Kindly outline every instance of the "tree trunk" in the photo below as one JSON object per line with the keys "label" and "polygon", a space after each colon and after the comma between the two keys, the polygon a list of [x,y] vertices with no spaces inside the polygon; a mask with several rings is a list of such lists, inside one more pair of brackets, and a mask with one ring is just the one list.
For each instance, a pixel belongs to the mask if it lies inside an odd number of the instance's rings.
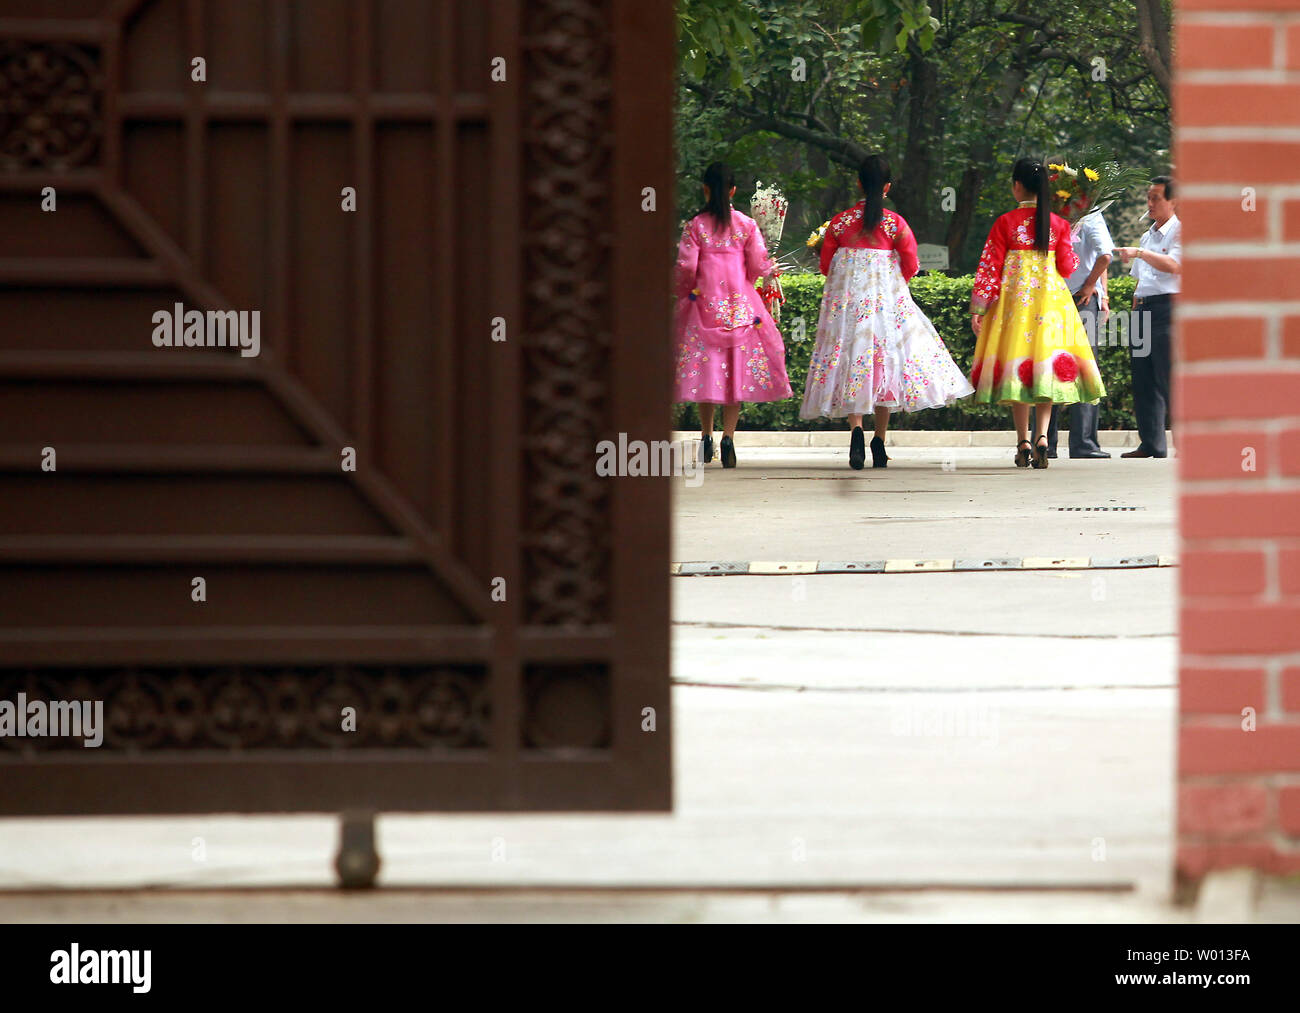
{"label": "tree trunk", "polygon": [[938,73],[936,65],[930,62],[914,40],[909,40],[906,70],[909,86],[907,96],[907,130],[902,167],[898,180],[891,189],[890,196],[898,210],[908,222],[920,242],[936,242],[943,228],[940,222],[940,193],[935,189],[933,139],[941,135],[936,122],[940,105],[938,101]]}
{"label": "tree trunk", "polygon": [[999,84],[998,101],[993,104],[985,121],[985,129],[972,141],[957,194],[955,213],[950,222],[946,240],[951,264],[956,265],[971,229],[976,202],[992,162],[996,141],[1003,140],[1010,115],[1029,75],[1028,51],[1033,37],[1033,30],[1027,28],[1020,31]]}
{"label": "tree trunk", "polygon": [[1140,51],[1151,70],[1167,101],[1171,100],[1172,86],[1172,56],[1170,32],[1170,25],[1161,0],[1134,0],[1141,39]]}

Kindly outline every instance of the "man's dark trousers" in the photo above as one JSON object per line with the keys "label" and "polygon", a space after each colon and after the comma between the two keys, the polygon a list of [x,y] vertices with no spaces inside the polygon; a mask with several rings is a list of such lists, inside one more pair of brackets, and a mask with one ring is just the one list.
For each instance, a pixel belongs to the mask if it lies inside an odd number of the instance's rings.
{"label": "man's dark trousers", "polygon": [[1139,355],[1141,342],[1134,342],[1130,333],[1130,359],[1134,407],[1140,441],[1139,446],[1155,456],[1164,457],[1167,453],[1166,432],[1171,403],[1170,392],[1171,366],[1171,324],[1174,296],[1162,295],[1134,301],[1135,315],[1131,322],[1130,332],[1140,327],[1149,339],[1146,349],[1149,354]]}
{"label": "man's dark trousers", "polygon": [[[1085,403],[1075,403],[1070,406],[1069,452],[1072,458],[1099,452],[1100,448],[1098,436],[1099,406]],[[1081,314],[1091,311],[1093,318],[1083,317],[1091,342],[1095,345],[1100,328],[1100,299],[1096,292],[1080,308]],[[1049,453],[1057,453],[1059,405],[1053,405],[1048,430]],[[1036,425],[1035,419],[1030,425]],[[1035,417],[1038,409],[1034,408]]]}

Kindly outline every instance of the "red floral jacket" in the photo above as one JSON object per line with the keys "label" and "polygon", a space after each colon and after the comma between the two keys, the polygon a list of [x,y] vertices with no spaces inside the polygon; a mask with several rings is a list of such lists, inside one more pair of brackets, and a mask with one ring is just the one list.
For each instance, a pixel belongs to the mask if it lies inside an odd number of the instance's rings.
{"label": "red floral jacket", "polygon": [[[997,299],[1001,288],[1004,263],[1007,252],[1011,250],[1026,250],[1034,248],[1034,208],[1018,208],[1000,216],[991,228],[978,265],[971,299],[971,313],[982,316]],[[1050,218],[1049,252],[1054,251],[1056,269],[1061,276],[1068,279],[1078,265],[1078,260],[1073,248],[1069,223],[1053,213]]]}
{"label": "red floral jacket", "polygon": [[893,249],[899,253],[900,267],[905,281],[909,281],[917,272],[919,265],[915,236],[905,220],[898,214],[887,209],[883,211],[881,221],[871,233],[864,236],[861,230],[865,204],[864,199],[852,207],[841,212],[832,219],[823,238],[820,254],[820,271],[827,276],[835,251],[842,247],[850,248]]}

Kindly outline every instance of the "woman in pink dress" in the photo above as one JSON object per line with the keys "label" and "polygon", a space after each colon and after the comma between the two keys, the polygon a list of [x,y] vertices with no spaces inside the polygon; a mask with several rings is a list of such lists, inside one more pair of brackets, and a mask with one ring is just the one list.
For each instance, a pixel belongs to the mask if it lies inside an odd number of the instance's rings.
{"label": "woman in pink dress", "polygon": [[684,228],[676,261],[676,343],[675,400],[696,402],[701,420],[701,458],[706,463],[712,460],[715,405],[723,405],[723,436],[719,450],[724,468],[736,467],[734,436],[742,401],[759,402],[782,400],[793,393],[787,378],[783,339],[754,286],[757,279],[776,271],[756,222],[730,206],[735,192],[734,174],[727,165],[715,162],[708,167],[702,181],[707,204]]}

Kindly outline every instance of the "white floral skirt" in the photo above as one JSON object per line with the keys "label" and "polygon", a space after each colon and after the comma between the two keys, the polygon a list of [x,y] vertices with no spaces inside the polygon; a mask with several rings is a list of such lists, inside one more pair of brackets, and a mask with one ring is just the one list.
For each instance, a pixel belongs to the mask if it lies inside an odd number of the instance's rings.
{"label": "white floral skirt", "polygon": [[800,416],[806,419],[871,413],[877,406],[909,411],[946,406],[975,391],[952,358],[931,322],[914,303],[894,251],[842,248],[835,253],[825,285],[815,347],[811,357]]}

